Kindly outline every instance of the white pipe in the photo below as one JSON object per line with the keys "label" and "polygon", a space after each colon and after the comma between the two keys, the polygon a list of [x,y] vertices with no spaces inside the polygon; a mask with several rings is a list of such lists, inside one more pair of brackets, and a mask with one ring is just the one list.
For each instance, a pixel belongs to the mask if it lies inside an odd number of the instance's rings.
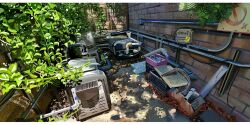
{"label": "white pipe", "polygon": [[[128,42],[130,43],[127,43],[125,47],[127,49],[125,51],[127,55],[129,52],[129,48],[134,45],[136,45],[140,46],[141,44],[142,43],[134,43]],[[139,48],[138,52],[139,50],[140,52],[140,47]],[[134,50],[133,52],[135,53]]]}
{"label": "white pipe", "polygon": [[224,77],[224,74],[228,71],[228,67],[224,65],[222,65],[216,72],[208,82],[204,88],[203,86],[203,88],[200,92],[200,94],[204,99],[214,87],[222,77],[223,75]]}
{"label": "white pipe", "polygon": [[185,99],[188,100],[191,96],[192,94],[193,96],[193,92],[194,93],[196,89],[195,88],[191,88],[187,95],[186,94]]}
{"label": "white pipe", "polygon": [[40,119],[47,118],[48,117],[57,115],[57,114],[65,112],[70,110],[74,110],[78,108],[80,106],[81,102],[76,95],[76,93],[75,88],[73,88],[71,89],[72,93],[74,102],[74,104],[68,107],[55,111],[54,110],[49,113],[42,115],[40,115]]}

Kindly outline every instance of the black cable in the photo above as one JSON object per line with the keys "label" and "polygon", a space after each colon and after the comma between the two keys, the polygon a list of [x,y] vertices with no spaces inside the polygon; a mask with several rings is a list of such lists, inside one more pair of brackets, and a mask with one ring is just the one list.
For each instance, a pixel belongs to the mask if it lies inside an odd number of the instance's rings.
{"label": "black cable", "polygon": [[[235,107],[233,106],[232,106],[229,104],[229,94],[233,85],[233,82],[229,87],[227,94],[227,105],[229,105],[231,107]],[[239,70],[238,68],[233,78],[234,80],[238,74]]]}
{"label": "black cable", "polygon": [[7,94],[3,95],[3,96],[0,101],[0,107],[4,105],[15,93],[16,90],[15,89],[11,89]]}

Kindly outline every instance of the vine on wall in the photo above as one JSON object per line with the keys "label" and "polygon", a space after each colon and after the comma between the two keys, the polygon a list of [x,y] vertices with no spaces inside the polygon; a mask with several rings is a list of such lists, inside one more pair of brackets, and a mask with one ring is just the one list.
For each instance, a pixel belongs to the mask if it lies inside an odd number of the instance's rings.
{"label": "vine on wall", "polygon": [[195,13],[199,19],[200,23],[203,25],[208,22],[219,22],[226,19],[230,17],[234,4],[230,3],[184,3],[180,6],[182,10],[188,10]]}

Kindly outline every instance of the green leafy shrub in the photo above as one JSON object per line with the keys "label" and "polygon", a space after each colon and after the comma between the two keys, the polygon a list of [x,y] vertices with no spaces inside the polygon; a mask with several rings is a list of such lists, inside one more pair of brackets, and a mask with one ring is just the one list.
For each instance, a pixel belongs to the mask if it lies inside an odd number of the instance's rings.
{"label": "green leafy shrub", "polygon": [[[23,89],[30,93],[32,88],[36,88],[48,84],[62,83],[66,84],[69,80],[76,80],[81,74],[81,68],[85,67],[87,64],[78,69],[72,69],[72,67],[66,66],[64,64],[65,60],[67,60],[65,52],[66,49],[69,44],[73,44],[76,40],[77,36],[86,31],[93,29],[90,24],[93,24],[96,28],[101,28],[100,25],[104,19],[102,9],[98,4],[57,4],[47,3],[49,4],[41,3],[19,3],[15,4],[11,3],[1,3],[0,6],[0,28],[0,39],[10,44],[11,48],[11,55],[14,61],[7,67],[0,68],[0,89],[3,94],[8,92],[11,89]],[[100,24],[94,24],[96,23],[88,19],[88,14],[94,14],[98,15],[96,17]],[[91,11],[94,13],[87,13],[87,11]],[[71,70],[65,70],[64,67]]]}

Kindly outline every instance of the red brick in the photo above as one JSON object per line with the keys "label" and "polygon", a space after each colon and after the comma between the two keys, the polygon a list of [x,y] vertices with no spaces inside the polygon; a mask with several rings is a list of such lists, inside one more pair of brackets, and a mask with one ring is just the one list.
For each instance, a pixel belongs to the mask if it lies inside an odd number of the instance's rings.
{"label": "red brick", "polygon": [[211,49],[215,49],[219,47],[215,44],[207,42],[199,42],[199,46]]}
{"label": "red brick", "polygon": [[249,106],[245,109],[244,114],[250,118],[250,107]]}
{"label": "red brick", "polygon": [[219,54],[217,55],[220,57],[231,59],[233,59],[234,55],[236,51],[236,49],[228,48],[226,50]]}
{"label": "red brick", "polygon": [[212,59],[207,58],[199,55],[189,53],[191,54],[189,55],[195,59],[193,60],[197,60],[201,62],[208,63],[212,62]]}
{"label": "red brick", "polygon": [[[225,103],[227,103],[227,94],[225,94],[221,96],[217,93],[218,91],[216,89],[216,93],[214,93],[215,98],[216,97]],[[230,98],[230,97],[229,96],[229,98]]]}
{"label": "red brick", "polygon": [[144,4],[140,3],[142,4],[139,4],[139,9],[143,9],[145,7]]}
{"label": "red brick", "polygon": [[158,7],[157,7],[155,11],[158,13],[168,12],[167,11],[167,9],[165,5],[163,4],[162,4]]}
{"label": "red brick", "polygon": [[235,106],[238,111],[241,112],[245,109],[246,105],[238,100],[237,98],[230,97],[229,96],[228,101],[231,106]]}
{"label": "red brick", "polygon": [[230,90],[229,95],[232,96],[236,98],[238,98],[241,93],[242,90],[233,86],[232,86]]}
{"label": "red brick", "polygon": [[246,91],[250,91],[250,86],[249,82],[250,84],[249,80],[239,77],[236,77],[236,78],[233,84],[239,88],[240,88]]}
{"label": "red brick", "polygon": [[194,61],[193,65],[194,69],[195,67],[198,72],[196,72],[199,77],[203,80],[205,80],[207,73],[207,72],[210,68],[211,67],[207,64],[204,64],[197,61]]}
{"label": "red brick", "polygon": [[151,14],[151,19],[157,19],[157,13],[155,14]]}
{"label": "red brick", "polygon": [[145,44],[150,47],[153,48],[155,48],[155,42],[151,41],[145,41]]}
{"label": "red brick", "polygon": [[173,14],[173,19],[190,19],[190,15],[189,12],[184,11],[181,11],[177,12],[172,12]]}
{"label": "red brick", "polygon": [[240,69],[239,74],[240,75],[245,78],[250,79],[250,69],[242,69],[244,68]]}
{"label": "red brick", "polygon": [[193,65],[194,60],[188,55],[186,54],[181,54],[185,52],[181,52],[180,59],[181,60],[185,62],[186,64]]}
{"label": "red brick", "polygon": [[146,9],[143,9],[142,12],[142,14],[146,14],[147,10],[146,12]]}
{"label": "red brick", "polygon": [[174,11],[178,11],[179,7],[179,4],[176,3],[171,5],[170,3],[168,6],[168,12]]}
{"label": "red brick", "polygon": [[[192,71],[193,73],[199,77],[199,79],[202,79],[203,81],[204,77],[206,76],[202,75],[202,72],[200,70],[193,66],[191,66],[187,64],[185,64],[185,68],[186,67]],[[202,76],[203,78],[201,78]]]}
{"label": "red brick", "polygon": [[160,13],[160,19],[173,19],[173,13],[172,13],[166,12],[168,13]]}
{"label": "red brick", "polygon": [[[250,51],[241,51],[240,57],[239,58],[239,62],[242,63],[246,64],[250,64]],[[249,47],[249,49],[250,49],[250,48]],[[232,55],[233,57],[233,54]]]}
{"label": "red brick", "polygon": [[149,14],[154,13],[155,13],[155,8],[150,8],[148,9],[147,10],[147,14],[151,13]]}
{"label": "red brick", "polygon": [[249,105],[250,105],[250,94],[246,93],[248,92],[243,92],[239,95],[241,96],[239,97],[241,101]]}
{"label": "red brick", "polygon": [[250,50],[250,43],[249,45],[250,40],[248,39],[235,38],[232,44],[233,47],[246,49],[249,50]]}

